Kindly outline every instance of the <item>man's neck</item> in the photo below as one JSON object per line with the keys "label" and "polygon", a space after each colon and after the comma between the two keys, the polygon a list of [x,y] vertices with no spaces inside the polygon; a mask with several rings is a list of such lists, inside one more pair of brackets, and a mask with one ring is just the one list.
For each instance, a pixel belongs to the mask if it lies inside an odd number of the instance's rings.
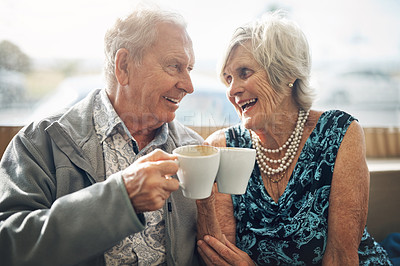
{"label": "man's neck", "polygon": [[146,146],[155,138],[157,131],[163,124],[159,123],[150,125],[144,125],[141,123],[132,123],[132,121],[124,121],[124,122],[130,133],[137,143],[139,150],[143,149]]}
{"label": "man's neck", "polygon": [[152,141],[155,137],[157,131],[164,123],[159,121],[153,114],[148,114],[138,113],[134,111],[120,103],[120,102],[124,103],[115,95],[120,95],[111,90],[106,92],[114,108],[118,115],[122,120],[130,133],[137,143],[139,150],[143,148]]}

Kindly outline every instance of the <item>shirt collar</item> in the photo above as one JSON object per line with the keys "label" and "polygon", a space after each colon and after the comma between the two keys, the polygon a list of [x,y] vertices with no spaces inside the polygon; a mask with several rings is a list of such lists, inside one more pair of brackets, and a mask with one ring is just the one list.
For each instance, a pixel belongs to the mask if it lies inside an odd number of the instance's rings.
{"label": "shirt collar", "polygon": [[118,132],[122,134],[127,136],[132,139],[132,137],[126,127],[121,118],[119,117],[111,103],[104,89],[103,88],[98,95],[95,100],[94,111],[94,119],[96,127],[96,132],[100,137],[100,141],[104,142],[106,138],[110,137]]}
{"label": "shirt collar", "polygon": [[168,126],[165,122],[157,131],[155,137],[142,151],[147,153],[163,145],[167,142],[168,136]]}
{"label": "shirt collar", "polygon": [[[97,134],[99,135],[101,143],[105,141],[108,137],[118,133],[133,140],[135,139],[132,136],[126,126],[122,120],[118,115],[115,110],[108,97],[105,90],[103,88],[98,95],[95,101],[94,112],[94,119],[95,121]],[[155,137],[143,150],[143,152],[147,153],[164,144],[167,142],[169,132],[167,123],[164,123],[157,131]]]}

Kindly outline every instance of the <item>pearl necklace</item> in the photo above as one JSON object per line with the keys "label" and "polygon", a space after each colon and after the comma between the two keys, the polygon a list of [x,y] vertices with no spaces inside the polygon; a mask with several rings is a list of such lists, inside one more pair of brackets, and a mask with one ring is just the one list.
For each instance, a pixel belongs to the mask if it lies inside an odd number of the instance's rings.
{"label": "pearl necklace", "polygon": [[[261,172],[267,175],[267,176],[273,183],[277,183],[282,179],[285,174],[285,172],[292,162],[298,150],[299,145],[301,141],[304,129],[304,126],[307,120],[310,111],[305,111],[300,108],[298,115],[296,126],[294,130],[286,142],[280,147],[276,149],[268,149],[262,146],[260,139],[254,131],[250,130],[253,148],[256,150],[256,160],[258,165]],[[278,153],[286,149],[287,149],[284,156],[279,159],[272,159],[266,156],[266,153]],[[279,166],[275,168],[268,165],[268,163],[273,164],[279,164]],[[278,175],[278,177],[273,178],[273,177]]]}

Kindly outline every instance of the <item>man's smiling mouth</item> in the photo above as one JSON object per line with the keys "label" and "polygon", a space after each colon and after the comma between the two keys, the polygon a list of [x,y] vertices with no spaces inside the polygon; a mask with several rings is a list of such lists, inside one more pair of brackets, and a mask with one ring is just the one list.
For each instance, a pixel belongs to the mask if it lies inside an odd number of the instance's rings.
{"label": "man's smiling mouth", "polygon": [[163,98],[175,104],[178,104],[180,101],[180,99],[176,99],[164,96],[163,97]]}

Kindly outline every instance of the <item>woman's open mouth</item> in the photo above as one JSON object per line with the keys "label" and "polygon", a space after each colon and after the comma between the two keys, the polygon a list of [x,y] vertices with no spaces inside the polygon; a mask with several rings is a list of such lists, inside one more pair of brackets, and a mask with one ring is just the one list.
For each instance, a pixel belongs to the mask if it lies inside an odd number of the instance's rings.
{"label": "woman's open mouth", "polygon": [[252,98],[254,99],[251,99],[247,101],[243,102],[239,104],[237,104],[241,107],[242,111],[246,111],[256,104],[256,102],[259,100],[256,98]]}

